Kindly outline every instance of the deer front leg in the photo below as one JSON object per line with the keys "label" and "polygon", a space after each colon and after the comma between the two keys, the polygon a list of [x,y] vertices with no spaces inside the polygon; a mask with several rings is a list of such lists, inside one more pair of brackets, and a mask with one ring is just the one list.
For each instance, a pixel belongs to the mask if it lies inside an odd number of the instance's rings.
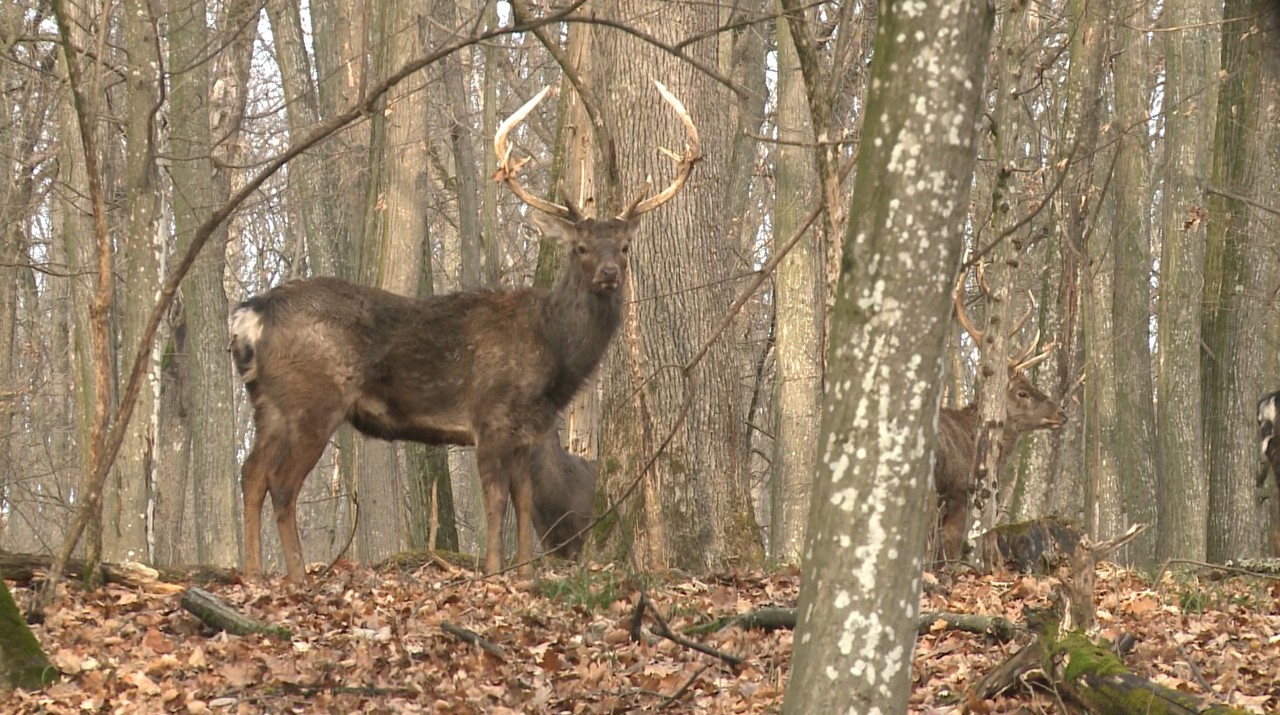
{"label": "deer front leg", "polygon": [[534,531],[532,515],[533,509],[533,495],[531,465],[532,454],[530,449],[526,448],[515,452],[508,465],[511,476],[510,492],[513,498],[516,515],[517,537],[517,551],[516,560],[519,565],[519,574],[523,577],[532,577],[532,569]]}
{"label": "deer front leg", "polygon": [[494,440],[479,440],[476,450],[477,465],[482,485],[486,518],[487,539],[484,568],[486,574],[494,574],[502,568],[502,524],[507,505],[510,486],[510,473],[507,469],[509,460],[502,458],[510,453],[510,444]]}

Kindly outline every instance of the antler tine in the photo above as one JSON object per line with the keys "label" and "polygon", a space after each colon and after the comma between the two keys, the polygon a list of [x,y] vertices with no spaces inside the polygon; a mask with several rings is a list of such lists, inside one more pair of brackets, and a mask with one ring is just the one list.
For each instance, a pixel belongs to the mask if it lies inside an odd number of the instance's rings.
{"label": "antler tine", "polygon": [[964,306],[964,287],[966,272],[962,272],[958,280],[953,296],[956,313],[957,318],[962,327],[970,336],[978,347],[981,348],[984,336],[983,332],[977,329],[973,324],[966,312]]}
{"label": "antler tine", "polygon": [[1009,360],[1010,365],[1016,367],[1026,360],[1034,351],[1041,334],[1039,329],[1037,329],[1035,335],[1027,344],[1025,348],[1021,349],[1015,357],[1010,357]]}
{"label": "antler tine", "polygon": [[[1056,341],[1045,345],[1041,352],[1034,356],[1011,364],[1012,369],[1021,372],[1042,362],[1047,359],[1058,346]],[[1034,340],[1032,344],[1034,347]]]}
{"label": "antler tine", "polygon": [[1008,334],[1008,337],[1012,338],[1015,335],[1026,325],[1036,308],[1036,304],[1032,290],[1027,291],[1029,302],[1029,306],[1025,313],[1020,317]]}
{"label": "antler tine", "polygon": [[[690,175],[694,165],[700,158],[700,142],[697,129],[682,102],[667,90],[661,82],[654,80],[654,84],[662,97],[675,111],[686,129],[689,141],[684,153],[677,158],[678,166],[677,175],[672,184],[655,196],[645,199],[650,186],[649,180],[645,183],[635,200],[618,215],[619,219],[625,220],[642,214],[657,208],[671,199],[680,191]],[[676,158],[673,152],[663,150],[667,155]]]}
{"label": "antler tine", "polygon": [[513,166],[511,160],[512,148],[507,145],[507,136],[512,129],[526,118],[533,110],[552,90],[552,86],[547,86],[504,121],[500,125],[495,135],[494,145],[498,166],[494,179],[505,183],[514,194],[530,207],[561,218],[569,218],[574,214],[570,208],[538,197],[530,193],[518,182],[516,175],[527,160],[527,158],[516,161]]}

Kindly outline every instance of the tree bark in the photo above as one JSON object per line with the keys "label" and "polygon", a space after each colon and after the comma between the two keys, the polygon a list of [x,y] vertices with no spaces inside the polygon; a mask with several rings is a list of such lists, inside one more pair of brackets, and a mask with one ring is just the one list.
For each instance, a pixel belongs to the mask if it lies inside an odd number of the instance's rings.
{"label": "tree bark", "polygon": [[1209,502],[1202,428],[1201,353],[1205,247],[1209,220],[1206,181],[1211,172],[1211,154],[1219,82],[1213,78],[1219,58],[1221,7],[1192,3],[1167,6],[1160,24],[1178,29],[1163,35],[1167,73],[1164,98],[1164,175],[1159,218],[1162,234],[1158,339],[1161,351],[1157,376],[1157,419],[1162,481],[1157,498],[1160,525],[1159,558],[1205,559]]}
{"label": "tree bark", "polygon": [[909,5],[883,5],[857,175],[832,328],[820,444],[821,465],[810,511],[794,659],[783,707],[784,713],[851,712],[907,713],[920,586],[928,525],[927,509],[944,355],[950,332],[948,319],[976,153],[976,123],[983,104],[984,71],[993,20],[993,9],[986,3],[948,2],[927,13],[912,13]]}
{"label": "tree bark", "polygon": [[[774,441],[770,480],[770,557],[779,561],[797,563],[801,558],[814,477],[817,470],[817,432],[822,389],[822,341],[825,301],[820,233],[814,229],[779,265],[775,274],[775,310]],[[793,20],[785,16],[777,18],[778,74],[777,122],[779,143],[774,147],[776,191],[772,226],[776,247],[799,228],[810,205],[820,200],[812,151],[807,147],[815,141],[797,54],[788,25]]]}
{"label": "tree bark", "polygon": [[50,663],[19,611],[6,584],[0,574],[0,684],[7,688],[38,689],[57,680],[59,673]]}
{"label": "tree bark", "polygon": [[[126,101],[124,188],[126,213],[121,266],[124,279],[114,297],[114,312],[120,326],[119,343],[125,356],[133,353],[140,341],[148,315],[148,309],[159,289],[169,227],[161,217],[162,189],[155,160],[160,135],[159,106],[160,61],[151,4],[140,0],[129,0],[122,15],[128,61],[125,67]],[[147,357],[149,373],[157,379],[148,380],[139,395],[134,419],[128,425],[125,439],[104,492],[103,553],[104,559],[149,561],[148,520],[152,484],[159,369],[158,352],[153,348]],[[127,371],[133,367],[124,360],[116,362],[116,372]]]}
{"label": "tree bark", "polygon": [[1114,167],[1105,201],[1109,208],[1107,227],[1114,241],[1115,279],[1111,296],[1116,389],[1115,442],[1125,447],[1117,451],[1117,468],[1122,479],[1123,510],[1131,522],[1151,525],[1127,547],[1128,561],[1137,568],[1157,566],[1156,541],[1159,531],[1155,498],[1160,480],[1157,476],[1155,410],[1151,354],[1152,274],[1149,148],[1145,118],[1151,91],[1144,43],[1135,21],[1145,22],[1145,1],[1132,4],[1113,2],[1112,78],[1114,99],[1107,140],[1115,142]]}
{"label": "tree bark", "polygon": [[[230,166],[239,165],[240,122],[245,110],[247,80],[257,14],[252,0],[238,0],[227,8],[221,33],[214,35],[206,25],[207,7],[199,0],[176,6],[168,24],[171,29],[169,66],[180,72],[171,89],[174,217],[178,250],[185,253],[208,208],[225,202],[230,194]],[[224,224],[211,239],[216,246],[196,262],[180,289],[184,330],[173,336],[179,373],[178,384],[186,411],[189,441],[186,480],[194,493],[192,518],[198,523],[234,524],[239,522],[234,433],[233,375],[230,361],[226,359],[228,298],[223,285],[228,229]],[[195,549],[183,561],[229,567],[239,562],[239,529],[199,529],[194,529]],[[216,39],[226,43],[217,63],[219,92],[216,97],[204,51]]]}
{"label": "tree bark", "polygon": [[[421,277],[426,235],[426,211],[429,184],[426,173],[426,75],[425,71],[405,80],[389,92],[380,111],[372,117],[368,198],[360,264],[360,281],[403,295],[416,295]],[[405,542],[405,469],[399,444],[360,438],[356,444],[357,455],[355,480],[359,502],[356,553],[362,563],[374,563],[398,551]],[[423,51],[428,24],[427,10],[418,3],[396,1],[377,6],[374,18],[375,41],[374,76],[383,77]]]}
{"label": "tree bark", "polygon": [[[606,452],[602,477],[614,497],[626,491],[652,453],[647,446],[661,440],[676,422],[688,389],[693,389],[684,425],[645,476],[646,500],[623,504],[625,531],[618,533],[623,549],[638,554],[642,568],[678,567],[697,572],[760,563],[764,554],[749,497],[742,436],[744,417],[737,371],[743,362],[730,341],[717,340],[695,372],[695,384],[686,384],[676,367],[687,363],[732,302],[737,245],[714,217],[723,200],[723,175],[726,157],[722,132],[707,131],[702,138],[703,157],[692,179],[675,199],[642,219],[631,246],[631,323],[618,335],[621,346],[607,362],[602,439]],[[654,151],[655,144],[682,141],[683,129],[647,79],[660,78],[686,105],[699,127],[720,127],[729,113],[729,95],[706,75],[690,72],[686,64],[628,35],[612,32],[598,36],[602,62],[597,95],[608,98],[606,124],[616,142],[622,189],[630,193],[648,176],[661,187],[672,173],[671,161]],[[630,0],[599,4],[596,11],[670,42],[713,31],[718,21],[717,7]],[[684,51],[714,66],[716,48],[705,42],[692,44]],[[648,416],[636,410],[633,394],[648,402]],[[649,535],[662,532],[660,548],[649,548]],[[614,197],[610,203],[614,214],[629,197]]]}
{"label": "tree bark", "polygon": [[[1266,194],[1267,154],[1256,149],[1273,130],[1268,108],[1278,89],[1271,68],[1265,67],[1264,34],[1224,28],[1222,35],[1222,61],[1226,74],[1219,93],[1213,163],[1213,187],[1223,190],[1210,197],[1211,220],[1207,231],[1205,297],[1203,319],[1205,349],[1202,364],[1203,420],[1208,472],[1208,510],[1207,557],[1213,562],[1261,556],[1266,546],[1267,505],[1256,497],[1254,484],[1246,477],[1255,469],[1257,437],[1253,430],[1242,428],[1255,420],[1256,398],[1272,388],[1263,383],[1263,355],[1272,348],[1257,326],[1259,316],[1266,315],[1266,299],[1275,286],[1276,258],[1269,226],[1275,219],[1254,207],[1244,198]],[[1232,0],[1225,5],[1224,17],[1262,16],[1266,7],[1256,0]]]}

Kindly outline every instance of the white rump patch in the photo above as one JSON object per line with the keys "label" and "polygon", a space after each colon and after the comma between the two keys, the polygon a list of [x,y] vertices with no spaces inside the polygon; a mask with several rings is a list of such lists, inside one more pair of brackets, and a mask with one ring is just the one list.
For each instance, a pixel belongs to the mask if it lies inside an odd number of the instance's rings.
{"label": "white rump patch", "polygon": [[252,308],[248,306],[240,306],[232,314],[230,324],[231,340],[249,345],[251,347],[255,346],[261,337],[263,327],[260,315]]}

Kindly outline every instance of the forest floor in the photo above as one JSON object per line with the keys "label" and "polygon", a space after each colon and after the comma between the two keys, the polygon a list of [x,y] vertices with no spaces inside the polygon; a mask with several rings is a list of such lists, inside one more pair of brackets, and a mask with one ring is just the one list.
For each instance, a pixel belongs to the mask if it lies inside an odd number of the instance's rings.
{"label": "forest floor", "polygon": [[[480,580],[439,560],[415,568],[367,569],[342,566],[303,589],[279,582],[203,586],[230,606],[253,618],[290,629],[289,638],[215,634],[178,604],[185,585],[140,589],[110,584],[86,594],[72,581],[33,631],[65,678],[41,691],[11,693],[0,708],[7,713],[641,713],[779,713],[792,651],[792,631],[731,628],[685,638],[714,650],[706,654],[657,635],[660,613],[673,632],[766,607],[795,607],[800,584],[797,570],[681,579],[650,579],[642,589],[654,608],[645,614],[640,642],[632,641],[631,626],[642,588],[611,569],[545,569],[536,580],[521,582],[509,576]],[[1157,587],[1131,571],[1103,564],[1097,572],[1096,606],[1102,636],[1114,639],[1125,633],[1137,641],[1124,660],[1134,672],[1165,686],[1260,713],[1280,712],[1280,582],[1254,578],[1166,577]],[[952,630],[938,621],[919,638],[915,653],[911,713],[961,712],[967,689],[1028,640],[1025,634],[1003,643],[987,635]],[[1023,606],[1043,606],[1059,584],[1052,578],[956,576],[945,589],[930,577],[921,610],[1000,616],[1021,624]],[[970,707],[983,714],[1065,712],[1052,693],[1026,685]],[[469,630],[486,640],[492,652],[464,643],[449,626]],[[28,585],[10,584],[20,606],[32,598]],[[741,659],[734,666],[722,654]]]}

